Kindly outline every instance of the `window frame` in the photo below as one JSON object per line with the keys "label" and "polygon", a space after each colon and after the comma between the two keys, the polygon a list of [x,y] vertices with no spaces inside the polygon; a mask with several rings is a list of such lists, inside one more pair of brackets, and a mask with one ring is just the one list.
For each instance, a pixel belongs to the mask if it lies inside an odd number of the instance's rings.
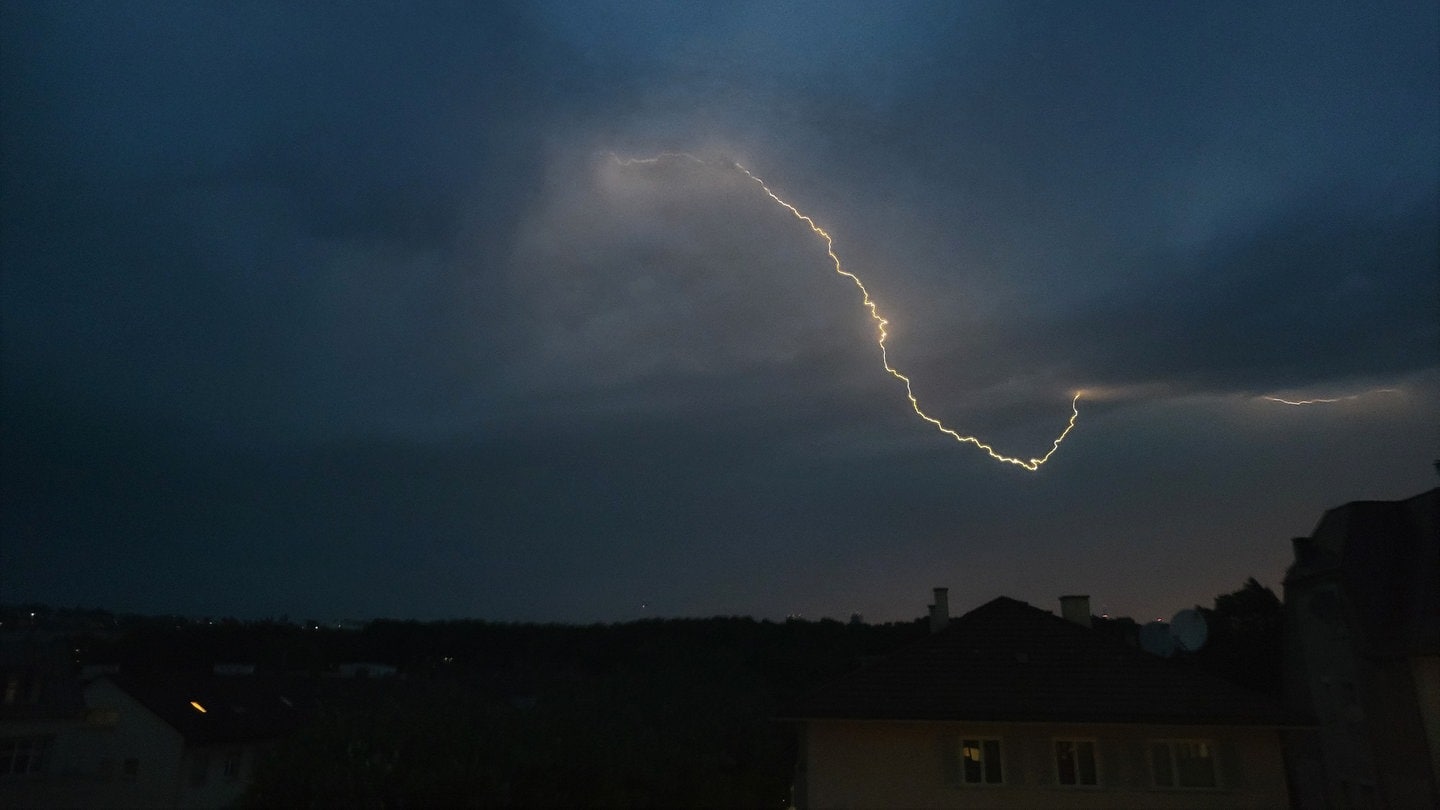
{"label": "window frame", "polygon": [[[1056,785],[1068,789],[1097,789],[1102,787],[1100,746],[1097,738],[1089,737],[1054,737],[1051,741],[1052,762]],[[1074,746],[1075,764],[1075,782],[1064,782],[1060,759],[1060,745],[1069,744]],[[1093,778],[1092,782],[1082,781],[1083,769],[1081,765],[1080,753],[1082,745],[1088,745],[1090,749],[1089,753],[1090,767]]]}
{"label": "window frame", "polygon": [[[44,776],[48,771],[54,740],[53,736],[45,735],[23,735],[11,737],[0,738],[0,747],[7,749],[0,757],[0,762],[5,762],[5,768],[0,773],[0,779],[23,779]],[[23,770],[16,769],[16,762],[24,762]]]}
{"label": "window frame", "polygon": [[[1003,738],[997,736],[965,735],[956,735],[954,753],[956,760],[956,786],[966,788],[1002,787],[1007,785]],[[979,767],[978,780],[972,781],[968,778],[966,767],[967,761],[975,761]],[[998,772],[998,779],[993,781],[989,778],[992,761]],[[971,760],[967,754],[972,747],[977,753],[977,758]],[[993,748],[994,757],[993,762],[987,754],[987,748]]]}
{"label": "window frame", "polygon": [[[1213,791],[1222,789],[1217,741],[1212,738],[1160,738],[1147,740],[1147,757],[1149,764],[1152,788],[1168,790],[1201,791]],[[1182,784],[1179,752],[1183,746],[1201,746],[1208,754],[1205,758],[1209,762],[1210,784]],[[1170,784],[1162,783],[1156,760],[1156,749],[1162,746],[1167,753]]]}

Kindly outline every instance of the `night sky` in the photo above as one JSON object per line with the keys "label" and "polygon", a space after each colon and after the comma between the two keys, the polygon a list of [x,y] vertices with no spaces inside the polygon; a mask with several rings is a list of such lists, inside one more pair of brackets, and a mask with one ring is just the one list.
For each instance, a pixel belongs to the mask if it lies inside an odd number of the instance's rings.
{"label": "night sky", "polygon": [[[943,584],[957,613],[1002,593],[1053,610],[1061,593],[1090,593],[1095,611],[1155,618],[1235,589],[1250,575],[1278,589],[1294,536],[1309,534],[1324,509],[1352,500],[1404,498],[1435,486],[1440,444],[1440,15],[1434,3],[1176,3],[485,3],[19,3],[0,4],[0,128],[3,132],[3,488],[0,600],[199,616],[617,621],[656,615],[911,619]],[[833,271],[823,241],[732,167],[740,162],[823,228],[890,322],[889,351],[928,413],[1014,457],[1043,456],[1082,390],[1077,426],[1038,473],[995,462],[919,420],[884,367],[856,286]],[[624,166],[667,151],[699,156]],[[1339,401],[1292,407],[1263,397]]]}

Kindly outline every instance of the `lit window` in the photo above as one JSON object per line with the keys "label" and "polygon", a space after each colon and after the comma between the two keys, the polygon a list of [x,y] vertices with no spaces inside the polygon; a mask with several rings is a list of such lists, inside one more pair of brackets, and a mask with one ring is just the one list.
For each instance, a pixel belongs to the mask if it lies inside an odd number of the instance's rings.
{"label": "lit window", "polygon": [[1162,787],[1199,788],[1213,788],[1217,786],[1213,742],[1206,740],[1167,740],[1151,742],[1151,757],[1155,785]]}
{"label": "lit window", "polygon": [[0,777],[34,776],[45,773],[51,741],[49,737],[23,737],[17,738],[0,739]]}
{"label": "lit window", "polygon": [[1055,745],[1055,752],[1058,780],[1061,785],[1094,786],[1098,783],[1094,740],[1056,740]]}
{"label": "lit window", "polygon": [[999,739],[965,739],[960,741],[960,781],[965,784],[1003,784],[1003,765]]}

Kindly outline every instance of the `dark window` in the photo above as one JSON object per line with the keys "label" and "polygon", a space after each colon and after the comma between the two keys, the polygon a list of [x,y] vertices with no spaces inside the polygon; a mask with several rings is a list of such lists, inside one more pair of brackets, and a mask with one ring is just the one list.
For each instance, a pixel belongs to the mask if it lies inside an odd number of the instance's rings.
{"label": "dark window", "polygon": [[1206,740],[1168,740],[1152,742],[1152,765],[1155,784],[1161,787],[1200,788],[1215,788],[1217,784],[1213,742]]}
{"label": "dark window", "polygon": [[1059,784],[1066,785],[1094,786],[1098,784],[1094,742],[1086,740],[1056,740],[1055,745],[1056,764]]}
{"label": "dark window", "polygon": [[137,758],[126,758],[123,763],[123,778],[128,781],[134,781],[138,778],[139,762]]}
{"label": "dark window", "polygon": [[23,776],[43,774],[47,763],[51,741],[50,737],[20,737],[0,739],[0,777]]}

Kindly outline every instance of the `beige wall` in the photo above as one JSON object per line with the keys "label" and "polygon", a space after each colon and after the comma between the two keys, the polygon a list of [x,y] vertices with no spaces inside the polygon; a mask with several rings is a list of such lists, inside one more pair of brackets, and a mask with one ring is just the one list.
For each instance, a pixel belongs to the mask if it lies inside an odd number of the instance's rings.
{"label": "beige wall", "polygon": [[78,765],[78,730],[83,730],[83,719],[44,719],[12,720],[0,721],[0,738],[44,738],[50,740],[47,761],[41,774],[0,778],[0,808],[23,807],[79,807],[88,805],[88,791],[93,781]]}
{"label": "beige wall", "polygon": [[[89,741],[93,772],[101,775],[101,784],[96,787],[94,807],[174,807],[180,799],[183,775],[181,769],[184,741],[179,733],[109,681],[101,679],[85,687],[86,704],[93,709],[116,710],[119,720],[108,728],[95,731]],[[125,761],[135,759],[137,766],[133,779],[125,774]]]}
{"label": "beige wall", "polygon": [[[86,704],[90,709],[85,718],[35,731],[17,727],[13,731],[53,735],[54,739],[46,774],[42,778],[11,780],[0,786],[0,807],[69,808],[147,808],[175,806],[180,797],[179,766],[184,745],[180,734],[103,678],[85,687]],[[126,775],[125,760],[134,758],[136,765],[133,778]],[[6,728],[5,734],[12,737],[12,729]]]}
{"label": "beige wall", "polygon": [[[183,786],[178,806],[185,808],[221,808],[234,804],[240,797],[251,780],[255,756],[253,745],[225,744],[187,748],[182,769]],[[225,774],[226,759],[233,754],[237,756],[239,768],[233,778]],[[203,779],[196,783],[197,772],[203,770]]]}
{"label": "beige wall", "polygon": [[[230,744],[200,747],[186,747],[182,735],[109,681],[101,679],[85,687],[86,704],[91,708],[87,719],[5,724],[1,736],[44,735],[54,737],[47,774],[35,778],[0,780],[0,808],[20,807],[47,808],[219,808],[234,804],[249,784],[256,759],[255,744]],[[240,754],[240,768],[234,779],[225,775],[225,759],[233,752]],[[125,761],[133,759],[137,765],[133,778],[127,775]],[[204,779],[196,782],[198,765],[204,765]]]}
{"label": "beige wall", "polygon": [[[800,791],[806,807],[820,809],[973,807],[978,808],[1072,807],[1077,808],[1271,808],[1289,806],[1279,734],[1276,730],[1223,727],[1097,725],[904,723],[844,721],[809,721],[806,725]],[[1217,749],[1219,787],[1208,790],[1154,788],[1148,762],[1148,739],[1213,739]],[[1000,738],[1003,742],[1006,785],[954,786],[946,781],[946,740],[956,736]],[[1077,787],[1057,785],[1052,742],[1058,738],[1087,738],[1097,741],[1098,787]]]}

